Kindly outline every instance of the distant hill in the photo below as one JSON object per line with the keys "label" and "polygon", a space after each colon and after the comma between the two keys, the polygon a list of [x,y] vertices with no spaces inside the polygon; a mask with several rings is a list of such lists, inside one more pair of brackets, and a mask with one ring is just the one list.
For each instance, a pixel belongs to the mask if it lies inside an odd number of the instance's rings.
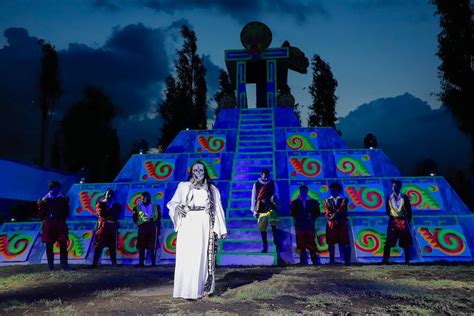
{"label": "distant hill", "polygon": [[337,128],[343,132],[342,136],[347,145],[352,148],[363,148],[363,139],[368,132],[376,135],[379,147],[384,151],[400,170],[403,175],[411,175],[417,162],[426,158],[432,158],[438,165],[441,174],[452,168],[467,170],[469,165],[470,145],[468,137],[459,131],[455,121],[450,112],[444,107],[434,110],[427,103],[410,94],[406,93],[395,97],[378,99],[366,104],[362,104],[344,118],[340,118]]}

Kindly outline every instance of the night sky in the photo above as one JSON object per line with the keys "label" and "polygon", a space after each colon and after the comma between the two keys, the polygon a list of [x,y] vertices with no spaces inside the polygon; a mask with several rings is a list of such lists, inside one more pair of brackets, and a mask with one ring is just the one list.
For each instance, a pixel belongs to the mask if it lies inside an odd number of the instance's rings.
{"label": "night sky", "polygon": [[[435,7],[422,0],[361,0],[333,1],[259,0],[255,1],[183,0],[70,0],[66,1],[4,0],[0,2],[0,57],[0,73],[0,108],[2,118],[8,110],[9,119],[0,119],[3,126],[18,125],[18,120],[28,122],[22,132],[24,138],[32,137],[39,126],[39,119],[34,104],[40,52],[36,40],[40,38],[52,43],[59,51],[62,83],[64,92],[52,120],[60,120],[65,109],[80,97],[84,84],[93,83],[102,88],[122,110],[116,122],[123,148],[127,149],[132,141],[141,136],[155,145],[159,129],[155,111],[161,99],[165,76],[172,72],[176,51],[181,45],[179,29],[182,24],[187,24],[195,30],[198,40],[198,52],[203,55],[208,72],[208,98],[211,99],[217,87],[217,74],[220,67],[224,67],[224,49],[242,49],[239,36],[241,28],[249,21],[258,20],[267,24],[273,32],[272,46],[279,46],[286,40],[303,51],[309,59],[316,52],[329,63],[339,84],[336,94],[339,98],[337,106],[338,115],[344,117],[360,105],[381,98],[397,96],[407,92],[427,102],[433,108],[439,108],[440,104],[435,95],[439,90],[437,47],[438,17],[434,15]],[[311,74],[290,73],[289,84],[298,103],[307,106],[311,101],[307,88],[311,80]],[[18,140],[14,144],[23,152],[31,143]]]}

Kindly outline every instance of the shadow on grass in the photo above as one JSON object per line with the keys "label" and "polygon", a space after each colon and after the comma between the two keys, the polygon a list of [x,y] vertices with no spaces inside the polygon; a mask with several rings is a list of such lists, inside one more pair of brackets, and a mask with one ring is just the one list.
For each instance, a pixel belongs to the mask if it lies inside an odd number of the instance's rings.
{"label": "shadow on grass", "polygon": [[[110,268],[105,266],[94,270],[89,270],[84,267],[77,267],[76,271],[66,272],[59,271],[51,272],[43,272],[48,275],[49,280],[42,284],[35,284],[30,287],[0,291],[0,302],[5,303],[9,301],[32,303],[30,302],[43,299],[48,300],[60,299],[64,301],[68,301],[79,300],[86,297],[96,297],[97,291],[110,290],[121,288],[128,288],[132,290],[142,289],[159,285],[167,285],[173,280],[174,270],[167,267],[163,268],[159,267],[150,269],[137,269],[133,267],[124,267]],[[20,273],[32,274],[36,272],[41,279],[41,269],[34,269],[34,271],[26,269]]]}
{"label": "shadow on grass", "polygon": [[228,272],[221,278],[216,280],[215,296],[218,296],[222,294],[231,289],[238,288],[256,281],[264,281],[270,279],[273,275],[278,274],[283,270],[280,268],[267,268],[245,269],[241,271],[234,271]]}

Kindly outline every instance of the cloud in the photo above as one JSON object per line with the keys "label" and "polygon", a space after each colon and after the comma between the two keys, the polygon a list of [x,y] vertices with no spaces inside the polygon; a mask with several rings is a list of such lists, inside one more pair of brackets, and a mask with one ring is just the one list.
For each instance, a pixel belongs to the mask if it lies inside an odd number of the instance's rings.
{"label": "cloud", "polygon": [[[298,21],[305,21],[309,15],[315,14],[324,15],[329,14],[319,0],[306,1],[286,0],[242,0],[238,1],[232,0],[135,0],[132,5],[142,6],[158,12],[163,12],[169,14],[174,14],[179,11],[187,11],[197,9],[203,9],[215,11],[229,16],[241,22],[247,22],[267,13],[274,13],[285,16],[291,17]],[[106,0],[95,0],[94,5],[100,8],[114,8],[118,7],[118,1]]]}
{"label": "cloud", "polygon": [[[161,121],[156,111],[162,97],[162,92],[167,75],[172,71],[171,66],[175,57],[180,27],[183,23],[190,24],[186,20],[180,19],[168,26],[161,28],[149,28],[140,23],[114,28],[105,43],[99,47],[94,48],[81,43],[72,43],[65,49],[58,51],[60,62],[60,74],[63,93],[54,111],[51,133],[61,119],[67,108],[80,99],[85,85],[91,84],[100,88],[121,111],[115,122],[120,137],[122,153],[126,153],[135,139],[144,138],[151,144],[157,143]],[[40,123],[40,113],[36,106],[37,80],[40,69],[41,50],[37,38],[29,35],[25,28],[9,28],[3,33],[7,40],[7,45],[0,49],[0,73],[4,74],[0,79],[0,125],[10,133],[0,133],[0,156],[31,162],[37,159]],[[211,99],[217,88],[217,76],[219,68],[210,60],[209,56],[204,56],[204,63],[207,69],[208,98]],[[212,108],[207,112],[212,117]]]}
{"label": "cloud", "polygon": [[101,9],[108,11],[117,11],[121,9],[122,8],[111,0],[94,0],[93,4],[93,7]]}

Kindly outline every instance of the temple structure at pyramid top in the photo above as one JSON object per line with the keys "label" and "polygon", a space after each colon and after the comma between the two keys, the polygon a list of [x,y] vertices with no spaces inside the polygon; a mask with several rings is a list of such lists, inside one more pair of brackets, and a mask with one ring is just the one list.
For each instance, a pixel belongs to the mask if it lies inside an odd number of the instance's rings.
{"label": "temple structure at pyramid top", "polygon": [[[132,209],[141,199],[140,193],[147,190],[162,209],[162,226],[159,244],[160,264],[173,264],[176,244],[176,235],[171,226],[165,202],[170,200],[179,182],[187,179],[190,165],[198,159],[205,163],[212,179],[220,189],[228,228],[228,238],[220,242],[217,263],[221,265],[276,265],[277,253],[288,262],[296,262],[295,235],[293,219],[289,215],[289,203],[298,197],[298,187],[305,183],[309,188],[309,195],[321,203],[329,194],[329,183],[340,182],[344,194],[349,200],[349,218],[353,262],[381,261],[386,235],[387,217],[385,211],[385,201],[391,192],[391,181],[398,178],[403,184],[402,191],[409,196],[414,215],[410,230],[414,240],[411,256],[414,262],[443,260],[456,261],[472,261],[474,248],[474,216],[443,177],[404,177],[381,149],[349,149],[333,128],[303,128],[290,106],[279,106],[278,97],[286,93],[286,81],[279,80],[290,68],[304,73],[304,55],[295,50],[298,62],[291,62],[291,46],[275,49],[260,46],[259,41],[247,40],[244,35],[243,43],[251,43],[247,49],[226,51],[226,63],[236,89],[237,107],[221,110],[211,130],[182,130],[163,153],[134,155],[128,161],[112,183],[93,183],[75,184],[68,193],[71,201],[70,236],[69,251],[71,262],[81,263],[90,262],[93,252],[91,248],[96,222],[95,206],[108,188],[114,189],[124,209],[118,234],[118,258],[124,264],[135,262],[138,258],[136,247],[137,230],[132,220]],[[256,221],[250,210],[251,188],[263,168],[269,169],[279,188],[278,216],[279,247],[271,246],[268,253],[261,253],[262,245]],[[45,250],[38,237],[41,223],[7,223],[0,226],[0,264],[33,263],[45,261]],[[325,238],[325,219],[322,215],[316,222],[316,239],[322,264],[327,261],[328,253]],[[257,82],[257,108],[248,108],[245,87],[246,82]],[[402,260],[403,254],[401,248],[393,248],[392,255],[393,260]],[[270,246],[273,239],[269,229]]]}

